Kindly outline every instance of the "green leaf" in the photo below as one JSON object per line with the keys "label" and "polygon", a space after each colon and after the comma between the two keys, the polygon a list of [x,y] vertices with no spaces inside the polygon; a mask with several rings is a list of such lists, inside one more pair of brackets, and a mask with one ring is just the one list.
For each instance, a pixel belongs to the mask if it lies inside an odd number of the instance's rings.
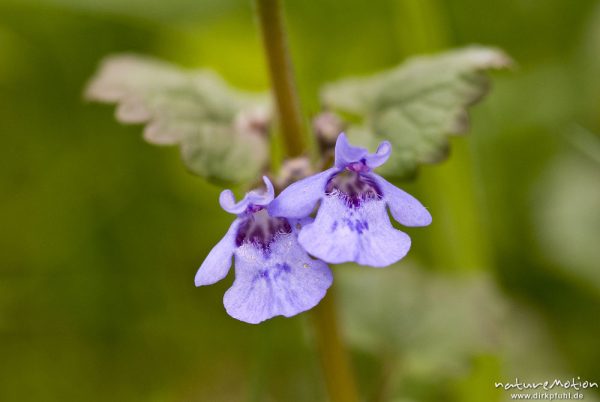
{"label": "green leaf", "polygon": [[325,86],[320,96],[325,107],[361,117],[361,124],[349,128],[347,133],[351,140],[372,148],[381,140],[389,140],[393,146],[393,152],[389,161],[381,169],[381,173],[388,176],[402,178],[414,173],[419,164],[440,162],[448,153],[448,135],[464,133],[468,128],[468,107],[479,101],[489,90],[489,80],[485,74],[485,70],[509,67],[512,60],[499,49],[480,47],[470,47],[433,56],[416,57],[393,69],[368,78],[351,78]]}
{"label": "green leaf", "polygon": [[270,106],[266,96],[251,95],[233,90],[216,74],[205,70],[186,71],[163,62],[135,55],[116,55],[106,59],[87,87],[86,97],[91,100],[117,104],[116,119],[124,123],[145,123],[144,137],[147,142],[158,145],[180,145],[183,161],[191,172],[212,180],[228,182],[239,182],[255,178],[267,162],[267,133],[270,116]]}

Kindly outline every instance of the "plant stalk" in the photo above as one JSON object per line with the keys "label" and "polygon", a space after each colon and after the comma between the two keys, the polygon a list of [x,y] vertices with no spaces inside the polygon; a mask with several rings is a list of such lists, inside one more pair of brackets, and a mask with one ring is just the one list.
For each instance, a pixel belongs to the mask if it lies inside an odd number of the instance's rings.
{"label": "plant stalk", "polygon": [[257,9],[263,42],[265,48],[270,76],[278,113],[280,129],[287,157],[299,157],[305,150],[303,123],[300,106],[295,87],[294,73],[288,48],[284,25],[282,8],[280,0],[256,0]]}
{"label": "plant stalk", "polygon": [[[294,75],[285,32],[282,8],[280,0],[256,0],[256,6],[269,68],[271,82],[277,107],[279,124],[286,156],[291,157],[299,156],[305,152],[306,146],[304,127],[298,98],[296,93]],[[332,402],[358,402],[358,395],[348,355],[341,336],[337,314],[334,289],[332,287],[327,295],[313,311],[312,321],[320,355],[329,397]]]}
{"label": "plant stalk", "polygon": [[339,322],[337,317],[336,294],[335,290],[332,286],[329,290],[327,295],[313,311],[312,315],[318,347],[325,376],[325,381],[331,402],[359,402],[358,391],[354,379],[349,357],[343,343],[341,334],[339,328]]}

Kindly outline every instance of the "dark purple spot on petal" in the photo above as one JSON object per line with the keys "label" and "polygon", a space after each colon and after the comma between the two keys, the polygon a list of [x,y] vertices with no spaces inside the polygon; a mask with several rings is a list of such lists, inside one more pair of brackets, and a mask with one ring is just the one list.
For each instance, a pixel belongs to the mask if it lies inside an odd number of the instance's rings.
{"label": "dark purple spot on petal", "polygon": [[282,263],[284,264],[277,264],[277,268],[278,268],[282,271],[286,273],[292,272],[291,271],[291,267],[286,263]]}
{"label": "dark purple spot on petal", "polygon": [[291,272],[291,267],[286,263],[280,264],[282,263],[277,263],[274,268],[273,271],[273,279],[278,279],[281,275],[285,273],[286,274]]}
{"label": "dark purple spot on petal", "polygon": [[252,285],[253,285],[258,281],[260,280],[264,280],[268,282],[270,281],[269,272],[265,269],[260,269],[252,279]]}
{"label": "dark purple spot on petal", "polygon": [[343,220],[343,224],[351,231],[361,234],[364,232],[369,230],[369,226],[367,221],[365,220],[361,220],[349,218],[344,218]]}

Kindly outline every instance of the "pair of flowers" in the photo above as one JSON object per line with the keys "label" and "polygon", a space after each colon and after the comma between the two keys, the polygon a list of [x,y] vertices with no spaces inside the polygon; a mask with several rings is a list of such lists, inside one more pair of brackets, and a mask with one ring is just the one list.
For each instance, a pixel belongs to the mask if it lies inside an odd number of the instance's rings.
{"label": "pair of flowers", "polygon": [[[255,324],[278,315],[289,317],[310,309],[319,303],[332,283],[332,273],[326,263],[352,262],[375,267],[384,267],[396,262],[406,255],[411,245],[410,236],[392,227],[387,211],[387,206],[396,221],[406,226],[425,226],[431,224],[431,216],[418,200],[371,171],[385,163],[391,152],[389,141],[382,142],[375,153],[369,153],[366,149],[352,146],[342,132],[336,142],[334,167],[292,184],[274,199],[274,188],[267,177],[263,177],[267,192],[251,191],[237,204],[230,190],[222,191],[219,201],[223,209],[237,216],[224,237],[210,252],[195,276],[195,286],[210,285],[224,278],[231,267],[231,257],[235,255],[235,279],[231,288],[225,293],[224,304],[227,311],[233,318]],[[320,200],[320,206],[314,219],[310,216]]]}

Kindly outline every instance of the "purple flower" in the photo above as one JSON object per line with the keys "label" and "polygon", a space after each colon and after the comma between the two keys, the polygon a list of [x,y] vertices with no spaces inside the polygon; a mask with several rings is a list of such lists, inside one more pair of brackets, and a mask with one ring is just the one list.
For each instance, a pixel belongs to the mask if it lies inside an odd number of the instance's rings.
{"label": "purple flower", "polygon": [[384,164],[389,157],[391,150],[389,142],[382,142],[375,153],[370,154],[366,149],[350,145],[344,133],[337,138],[335,150],[335,166],[325,171],[306,178],[291,185],[282,192],[269,206],[269,213],[273,216],[282,216],[299,219],[310,215],[320,199],[321,204],[314,221],[303,227],[299,234],[299,242],[307,252],[329,263],[340,263],[352,261],[364,265],[379,267],[387,266],[403,258],[410,248],[411,241],[408,235],[392,227],[387,211],[387,206],[395,220],[406,226],[425,226],[431,224],[431,215],[416,199],[373,172],[371,170]]}
{"label": "purple flower", "polygon": [[196,274],[195,281],[196,286],[209,285],[217,282],[226,276],[231,266],[231,257],[235,255],[235,279],[231,288],[225,293],[224,304],[227,311],[231,316],[242,321],[255,324],[278,315],[289,317],[310,309],[319,303],[332,283],[332,273],[324,262],[311,259],[298,242],[297,235],[299,229],[311,219],[298,220],[270,216],[266,208],[274,198],[274,189],[268,178],[263,176],[267,188],[266,192],[250,191],[241,202],[236,203],[232,192],[228,190],[222,191],[219,202],[224,210],[237,215],[224,238],[212,249]]}

